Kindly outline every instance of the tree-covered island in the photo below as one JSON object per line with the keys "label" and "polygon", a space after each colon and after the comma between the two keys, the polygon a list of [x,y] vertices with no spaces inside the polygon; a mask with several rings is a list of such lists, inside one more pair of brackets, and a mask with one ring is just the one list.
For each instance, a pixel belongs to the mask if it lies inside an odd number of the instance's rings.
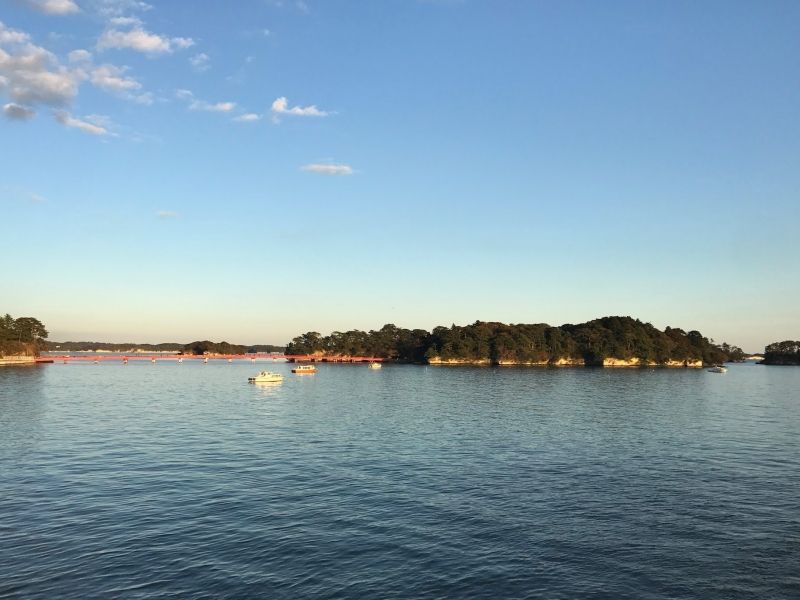
{"label": "tree-covered island", "polygon": [[1,363],[32,362],[45,346],[48,333],[44,326],[38,319],[31,317],[20,317],[16,319],[6,313],[0,320],[0,359]]}
{"label": "tree-covered island", "polygon": [[466,326],[435,327],[431,332],[421,329],[403,329],[389,323],[378,330],[334,332],[327,336],[309,332],[294,338],[286,347],[286,355],[316,355],[320,357],[373,356],[402,362],[439,364],[574,366],[642,366],[695,367],[743,359],[744,353],[740,348],[726,344],[718,345],[698,332],[669,327],[662,331],[637,319],[615,316],[602,318],[580,324],[567,324],[557,327],[544,324],[508,324],[478,321]]}
{"label": "tree-covered island", "polygon": [[800,341],[795,341],[787,340],[785,341],[772,343],[765,347],[764,359],[760,364],[771,365],[800,365]]}

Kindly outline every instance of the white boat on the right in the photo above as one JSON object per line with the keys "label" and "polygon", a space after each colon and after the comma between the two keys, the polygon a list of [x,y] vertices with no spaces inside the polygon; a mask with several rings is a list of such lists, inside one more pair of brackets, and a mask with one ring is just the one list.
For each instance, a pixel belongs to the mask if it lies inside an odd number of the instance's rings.
{"label": "white boat on the right", "polygon": [[708,369],[708,372],[717,373],[725,373],[728,371],[727,367],[721,365],[717,365]]}

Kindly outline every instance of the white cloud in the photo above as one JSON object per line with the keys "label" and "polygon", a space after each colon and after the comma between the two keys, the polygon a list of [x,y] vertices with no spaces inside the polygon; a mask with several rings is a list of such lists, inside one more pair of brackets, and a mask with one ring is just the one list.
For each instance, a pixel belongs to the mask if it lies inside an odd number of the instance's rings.
{"label": "white cloud", "polygon": [[191,91],[183,89],[176,90],[176,97],[189,102],[189,109],[197,111],[220,112],[229,112],[235,109],[237,105],[235,102],[226,101],[224,102],[210,103],[206,101],[197,99]]}
{"label": "white cloud", "polygon": [[54,114],[55,119],[64,126],[71,128],[75,128],[85,133],[97,136],[101,136],[114,135],[108,130],[109,121],[106,117],[102,117],[95,115],[87,117],[83,120],[72,117],[67,111],[56,111]]}
{"label": "white cloud", "polygon": [[0,77],[2,81],[1,87],[13,102],[27,105],[42,104],[53,106],[63,106],[69,103],[77,94],[83,75],[79,70],[71,70],[61,65],[55,56],[44,48],[31,44],[29,34],[8,28],[0,21]]}
{"label": "white cloud", "polygon": [[26,121],[32,119],[36,113],[32,108],[14,103],[8,103],[3,106],[3,112],[8,119],[22,121]]}
{"label": "white cloud", "polygon": [[69,52],[68,57],[69,62],[75,64],[86,63],[92,61],[92,54],[86,50],[82,49],[80,49]]}
{"label": "white cloud", "polygon": [[161,219],[171,219],[176,218],[179,216],[177,212],[168,210],[161,210],[156,212],[156,216]]}
{"label": "white cloud", "polygon": [[233,121],[238,122],[254,122],[259,121],[262,117],[255,113],[248,113],[240,115],[234,118]]}
{"label": "white cloud", "polygon": [[30,40],[30,36],[26,33],[8,28],[0,21],[0,45],[21,44],[28,42]]}
{"label": "white cloud", "polygon": [[0,21],[0,97],[6,96],[10,101],[2,107],[7,119],[28,120],[34,116],[37,104],[59,109],[54,113],[56,120],[64,126],[78,129],[86,133],[103,136],[117,136],[110,129],[110,122],[97,116],[80,119],[72,116],[65,110],[77,96],[81,84],[86,80],[98,88],[124,99],[141,104],[149,105],[154,102],[152,93],[142,91],[142,84],[127,74],[128,68],[109,64],[93,65],[91,52],[82,49],[74,50],[68,54],[69,65],[62,65],[53,53],[32,43],[28,34],[8,28]]}
{"label": "white cloud", "polygon": [[303,116],[323,117],[329,115],[330,113],[319,109],[314,105],[303,107],[298,106],[290,107],[288,105],[288,101],[286,97],[279,97],[271,104],[271,109],[275,117],[282,115]]}
{"label": "white cloud", "polygon": [[50,15],[63,15],[75,13],[81,10],[73,0],[23,0],[23,3],[39,12]]}
{"label": "white cloud", "polygon": [[189,58],[189,62],[193,69],[198,72],[204,72],[210,68],[210,63],[209,65],[210,57],[205,53],[199,53]]}
{"label": "white cloud", "polygon": [[126,31],[113,28],[107,30],[102,34],[97,43],[98,50],[115,49],[129,49],[153,56],[172,52],[176,49],[185,49],[195,44],[191,38],[178,37],[170,38],[146,31],[138,22],[131,21],[126,24],[134,24],[133,28]]}
{"label": "white cloud", "polygon": [[340,175],[352,175],[354,171],[351,166],[344,164],[322,163],[312,163],[301,167],[301,170],[318,174],[335,176]]}

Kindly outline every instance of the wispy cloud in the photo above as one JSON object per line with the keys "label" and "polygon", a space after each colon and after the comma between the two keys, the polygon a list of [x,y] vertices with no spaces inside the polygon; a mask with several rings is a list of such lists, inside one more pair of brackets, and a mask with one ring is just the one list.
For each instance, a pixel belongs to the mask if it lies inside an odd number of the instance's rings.
{"label": "wispy cloud", "polygon": [[107,136],[114,135],[109,129],[110,121],[107,117],[96,115],[91,115],[82,119],[73,117],[66,111],[61,110],[54,113],[55,119],[61,124],[69,128],[74,128],[85,133],[96,136]]}
{"label": "wispy cloud", "polygon": [[210,67],[210,57],[205,53],[199,53],[189,58],[189,62],[192,68],[197,72],[201,73],[207,71]]}
{"label": "wispy cloud", "polygon": [[82,0],[83,6],[91,5],[92,9],[98,14],[106,18],[117,17],[135,12],[145,12],[153,9],[152,5],[140,0]]}
{"label": "wispy cloud", "polygon": [[179,215],[177,212],[169,210],[158,210],[156,216],[160,219],[176,219]]}
{"label": "wispy cloud", "polygon": [[279,97],[271,104],[271,110],[273,114],[273,118],[276,120],[281,116],[287,115],[305,117],[324,117],[329,115],[329,112],[318,109],[316,105],[311,105],[304,107],[299,106],[289,107],[287,97]]}
{"label": "wispy cloud", "polygon": [[34,204],[39,204],[47,202],[47,198],[39,194],[19,186],[0,185],[0,197],[6,199]]}
{"label": "wispy cloud", "polygon": [[225,113],[233,111],[237,105],[235,102],[227,101],[212,103],[195,98],[194,94],[189,90],[181,89],[176,91],[176,97],[189,102],[189,109],[197,111],[217,112],[221,112]]}
{"label": "wispy cloud", "polygon": [[49,15],[64,15],[76,13],[81,10],[73,0],[22,0],[22,3],[39,12]]}
{"label": "wispy cloud", "polygon": [[347,175],[351,175],[355,172],[352,167],[346,164],[324,163],[312,163],[301,167],[302,171],[310,172],[319,174],[332,176]]}
{"label": "wispy cloud", "polygon": [[255,113],[246,113],[233,118],[233,121],[238,122],[256,122],[262,119],[262,116]]}
{"label": "wispy cloud", "polygon": [[[152,56],[170,53],[174,51],[191,47],[196,43],[191,38],[179,37],[169,37],[150,32],[144,29],[142,22],[138,18],[128,17],[117,17],[110,20],[111,27],[102,33],[97,43],[97,50],[118,49],[129,49]],[[129,28],[124,30],[119,28]]]}
{"label": "wispy cloud", "polygon": [[11,120],[24,121],[32,119],[36,113],[32,108],[14,103],[8,103],[3,106],[3,111],[6,117]]}
{"label": "wispy cloud", "polygon": [[124,99],[150,106],[153,102],[153,94],[148,92],[141,93],[142,84],[134,78],[125,75],[128,67],[118,67],[108,64],[104,64],[99,66],[92,68],[89,75],[90,81],[94,86],[116,95]]}

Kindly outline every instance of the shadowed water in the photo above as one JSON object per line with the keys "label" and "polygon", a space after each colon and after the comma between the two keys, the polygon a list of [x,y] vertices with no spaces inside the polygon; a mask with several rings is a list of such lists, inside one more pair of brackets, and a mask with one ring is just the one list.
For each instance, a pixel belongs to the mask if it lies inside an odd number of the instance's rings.
{"label": "shadowed water", "polygon": [[[735,365],[723,376],[695,370],[502,369],[387,366],[377,371],[354,365],[321,365],[316,376],[293,376],[285,364],[163,363],[77,364],[0,369],[0,597],[39,598],[299,598],[800,598],[800,368]],[[283,385],[250,385],[245,380],[263,367],[287,374]]]}

